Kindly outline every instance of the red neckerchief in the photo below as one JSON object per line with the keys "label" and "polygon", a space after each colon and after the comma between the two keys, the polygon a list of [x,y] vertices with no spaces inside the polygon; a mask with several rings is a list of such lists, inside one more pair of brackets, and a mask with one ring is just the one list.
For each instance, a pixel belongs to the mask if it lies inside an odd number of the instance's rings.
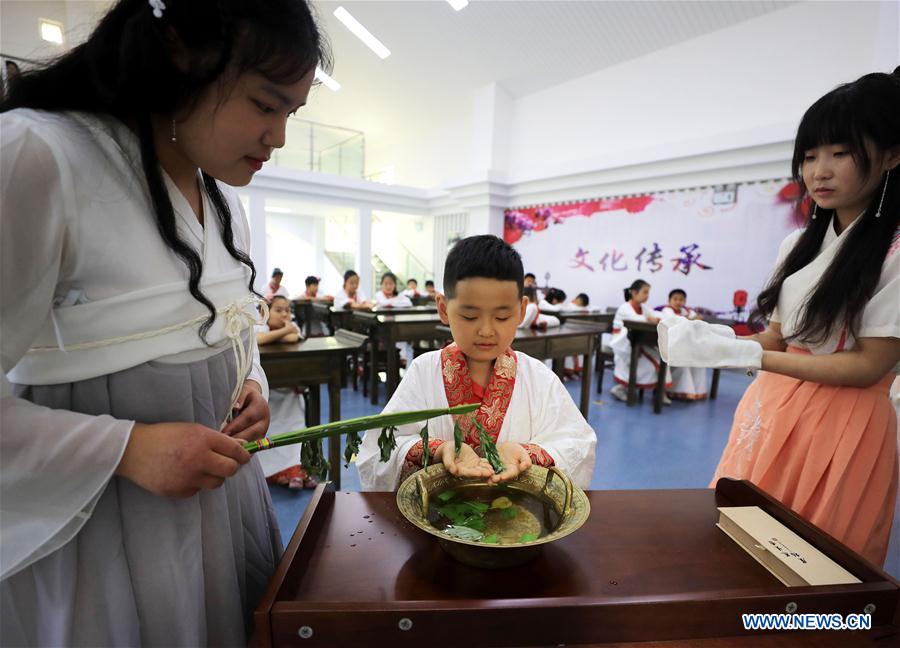
{"label": "red neckerchief", "polygon": [[[480,443],[474,421],[476,419],[494,441],[498,439],[514,388],[517,365],[516,354],[509,348],[494,362],[494,369],[487,387],[482,390],[474,384],[471,378],[465,356],[454,342],[441,351],[441,365],[445,392],[450,406],[481,402],[481,407],[473,414],[456,417],[456,421],[464,432],[464,441],[471,446],[477,448]],[[480,399],[477,391],[483,391]]]}
{"label": "red neckerchief", "polygon": [[634,310],[638,315],[642,315],[642,307],[640,304],[636,304],[633,300],[630,300],[631,305]]}

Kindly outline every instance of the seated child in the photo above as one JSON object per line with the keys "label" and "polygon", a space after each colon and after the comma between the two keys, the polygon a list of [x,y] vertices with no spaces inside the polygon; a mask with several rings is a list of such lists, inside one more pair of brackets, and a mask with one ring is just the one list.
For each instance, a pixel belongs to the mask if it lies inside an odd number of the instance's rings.
{"label": "seated child", "polygon": [[334,303],[334,308],[341,309],[366,310],[371,310],[375,304],[366,298],[365,294],[359,289],[360,280],[358,274],[352,270],[347,270],[344,275],[344,280],[342,290],[335,296]]}
{"label": "seated child", "polygon": [[589,306],[590,301],[589,296],[585,293],[579,293],[574,299],[563,306],[563,310],[568,311],[587,311]]}
{"label": "seated child", "polygon": [[556,288],[550,288],[547,292],[545,297],[539,300],[539,307],[540,311],[545,313],[554,312],[558,312],[564,309],[566,297],[566,293],[560,289]]}
{"label": "seated child", "polygon": [[412,303],[409,297],[404,294],[398,294],[397,287],[397,278],[395,274],[391,272],[387,272],[382,277],[379,291],[375,295],[375,303],[378,308],[408,308],[412,307]]}
{"label": "seated child", "polygon": [[400,294],[407,297],[412,300],[413,299],[421,296],[421,293],[418,292],[418,284],[415,278],[409,278],[406,284],[406,289]]}
{"label": "seated child", "polygon": [[434,282],[433,280],[426,280],[425,285],[426,292],[426,296],[432,300],[436,300],[437,293]]}
{"label": "seated child", "polygon": [[[380,289],[375,296],[375,303],[378,309],[391,308],[411,308],[413,305],[409,297],[404,294],[397,294],[397,277],[391,272],[387,272],[382,277]],[[407,342],[398,342],[396,346],[405,362],[405,366],[409,366],[412,361],[414,353],[412,345]]]}
{"label": "seated child", "polygon": [[[258,454],[260,464],[269,483],[288,486],[293,489],[312,488],[317,485],[316,481],[310,478],[300,464],[300,453],[299,446],[286,446],[267,450]],[[272,436],[306,427],[304,402],[299,390],[282,388],[270,390],[269,404],[270,412],[270,421],[267,436]],[[301,338],[301,331],[291,319],[290,303],[284,296],[276,295],[272,300],[267,323],[255,326],[257,343],[261,345],[298,342]]]}
{"label": "seated child", "polygon": [[[672,387],[667,390],[667,396],[672,399],[681,400],[704,400],[708,397],[707,382],[707,369],[702,367],[671,367]],[[674,289],[669,294],[668,305],[662,309],[663,317],[681,316],[690,319],[699,319],[696,312],[685,306],[686,298],[686,292],[681,289]]]}
{"label": "seated child", "polygon": [[[650,284],[638,278],[624,291],[626,301],[618,308],[613,321],[612,339],[609,344],[613,351],[615,364],[614,373],[615,384],[609,392],[619,400],[626,401],[630,369],[631,345],[628,336],[628,329],[624,326],[624,321],[637,321],[657,324],[661,318],[647,306],[650,292]],[[658,350],[643,347],[638,357],[636,387],[642,390],[656,388],[660,359]],[[671,385],[670,371],[667,367],[666,388]],[[663,403],[668,405],[672,403],[664,394]]]}
{"label": "seated child", "polygon": [[[442,350],[426,353],[415,359],[383,413],[481,403],[476,413],[456,418],[465,435],[459,455],[454,452],[454,420],[448,415],[429,421],[431,463],[443,463],[451,474],[462,477],[478,477],[497,483],[511,480],[532,465],[555,465],[565,471],[579,487],[586,488],[591,480],[595,459],[596,434],[582,416],[569,393],[553,372],[538,360],[509,348],[524,312],[522,263],[519,254],[500,238],[486,235],[465,238],[454,245],[447,258],[444,275],[444,294],[438,296],[437,305],[442,322],[449,325],[455,342]],[[423,467],[423,447],[419,435],[422,423],[401,426],[396,433],[397,446],[388,462],[381,462],[377,441],[380,429],[367,432],[362,442],[357,463],[363,490],[396,490],[401,478]],[[474,417],[496,443],[505,471],[496,475],[482,456]]]}
{"label": "seated child", "polygon": [[519,328],[526,329],[530,328],[541,330],[560,326],[560,320],[552,315],[546,315],[542,314],[537,302],[537,290],[532,286],[523,288],[526,306],[524,317],[519,325]]}

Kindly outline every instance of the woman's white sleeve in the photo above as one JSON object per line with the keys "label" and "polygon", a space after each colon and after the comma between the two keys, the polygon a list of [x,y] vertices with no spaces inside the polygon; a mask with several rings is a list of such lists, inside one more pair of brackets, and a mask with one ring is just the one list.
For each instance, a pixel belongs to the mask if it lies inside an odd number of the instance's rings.
{"label": "woman's white sleeve", "polygon": [[129,438],[134,422],[41,407],[16,396],[6,375],[24,355],[50,315],[58,280],[72,263],[76,243],[68,212],[75,193],[68,165],[54,154],[55,145],[38,132],[30,120],[8,113],[2,117],[3,138],[0,147],[0,212],[3,216],[0,237],[0,358],[2,369],[0,396],[0,505],[0,579],[6,578],[61,547],[73,538],[87,520],[118,465]]}

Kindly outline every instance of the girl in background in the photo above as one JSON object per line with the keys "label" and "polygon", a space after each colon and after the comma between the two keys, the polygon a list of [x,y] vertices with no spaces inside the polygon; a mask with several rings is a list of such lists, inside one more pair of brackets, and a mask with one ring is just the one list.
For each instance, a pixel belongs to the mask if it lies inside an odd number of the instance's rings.
{"label": "girl in background", "polygon": [[359,287],[359,276],[354,270],[347,270],[344,275],[344,279],[342,288],[334,298],[334,307],[338,309],[370,310],[374,307],[374,303],[368,300],[366,296]]}
{"label": "girl in background", "polygon": [[[708,369],[704,367],[671,367],[672,387],[666,392],[670,399],[691,401],[704,400],[708,397],[707,382],[707,375]],[[681,289],[675,289],[669,292],[668,304],[661,311],[664,318],[674,316],[683,317],[689,320],[700,319],[695,311],[685,306],[686,298],[686,292]]]}
{"label": "girl in background", "polygon": [[[317,481],[311,478],[300,463],[300,450],[298,446],[282,446],[259,453],[259,461],[268,483],[278,485],[286,486],[292,489],[313,488],[317,485]],[[307,427],[305,417],[305,406],[300,389],[280,388],[270,390],[269,405],[271,413],[267,437],[300,429]],[[301,341],[302,337],[301,329],[292,321],[290,303],[283,295],[272,298],[267,323],[255,326],[257,342],[260,346],[274,344],[291,344]]]}
{"label": "girl in background", "polygon": [[[614,353],[614,376],[615,384],[610,391],[613,396],[622,401],[626,401],[631,359],[631,344],[628,338],[628,331],[624,324],[625,321],[657,323],[661,320],[647,305],[650,292],[650,284],[638,278],[624,292],[626,301],[619,307],[614,317],[612,335],[610,346]],[[643,390],[656,388],[660,363],[658,350],[643,347],[638,357],[636,384],[637,388]],[[666,388],[671,385],[671,378],[667,370]],[[663,403],[668,405],[672,402],[663,395]]]}
{"label": "girl in background", "polygon": [[[382,277],[380,289],[375,296],[375,303],[377,308],[383,308],[387,309],[396,308],[411,308],[413,305],[409,297],[404,294],[397,295],[397,278],[393,273],[387,272]],[[396,345],[406,366],[410,366],[414,356],[414,351],[412,345],[408,342],[398,342]]]}

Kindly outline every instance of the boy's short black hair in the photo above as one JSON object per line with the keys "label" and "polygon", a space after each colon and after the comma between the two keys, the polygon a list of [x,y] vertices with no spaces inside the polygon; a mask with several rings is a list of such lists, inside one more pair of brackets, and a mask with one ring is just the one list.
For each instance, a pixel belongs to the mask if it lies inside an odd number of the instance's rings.
{"label": "boy's short black hair", "polygon": [[529,277],[534,280],[536,280],[536,276],[533,273],[529,272],[524,275],[523,279],[525,278],[529,278]]}
{"label": "boy's short black hair", "polygon": [[315,276],[307,276],[305,280],[305,283],[306,287],[319,284],[319,278]]}
{"label": "boy's short black hair", "polygon": [[418,285],[418,281],[414,278],[409,278],[406,283],[407,283],[407,286],[410,283],[414,283],[417,285]]}
{"label": "boy's short black hair", "polygon": [[425,285],[427,287],[434,287],[435,285],[433,280],[426,280]]}
{"label": "boy's short black hair", "polygon": [[445,262],[443,286],[447,299],[454,299],[457,282],[470,278],[485,278],[516,282],[519,298],[523,296],[524,276],[522,260],[517,251],[503,240],[493,235],[478,235],[465,238],[457,242],[450,251]]}
{"label": "boy's short black hair", "polygon": [[669,297],[668,295],[669,301],[675,294],[681,294],[686,300],[686,293],[683,289],[677,288],[669,292]]}
{"label": "boy's short black hair", "polygon": [[550,288],[545,297],[548,302],[552,304],[564,302],[566,299],[566,293],[558,288]]}
{"label": "boy's short black hair", "polygon": [[283,276],[284,274],[282,270],[280,268],[276,267],[277,268],[274,268],[271,276],[274,278],[276,276]]}
{"label": "boy's short black hair", "polygon": [[590,301],[589,296],[585,293],[579,293],[574,299],[579,300],[583,301],[583,302],[585,306],[589,305]]}
{"label": "boy's short black hair", "polygon": [[358,275],[354,270],[350,269],[345,272],[343,276],[344,283],[345,283],[354,277],[358,277]]}

